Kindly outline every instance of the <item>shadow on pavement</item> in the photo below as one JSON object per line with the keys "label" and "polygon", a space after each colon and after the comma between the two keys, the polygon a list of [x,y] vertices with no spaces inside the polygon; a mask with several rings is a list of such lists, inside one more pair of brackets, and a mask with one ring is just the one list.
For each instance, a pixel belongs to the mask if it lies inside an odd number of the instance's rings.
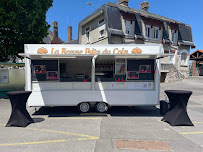
{"label": "shadow on pavement", "polygon": [[40,109],[32,114],[35,115],[48,115],[48,117],[110,117],[118,117],[116,116],[123,117],[162,117],[160,114],[160,110],[154,106],[139,106],[135,107],[110,107],[107,113],[98,113],[93,109],[88,113],[80,113],[77,108],[78,107],[44,107],[38,108]]}
{"label": "shadow on pavement", "polygon": [[39,123],[45,120],[44,118],[32,118],[34,122],[35,123]]}

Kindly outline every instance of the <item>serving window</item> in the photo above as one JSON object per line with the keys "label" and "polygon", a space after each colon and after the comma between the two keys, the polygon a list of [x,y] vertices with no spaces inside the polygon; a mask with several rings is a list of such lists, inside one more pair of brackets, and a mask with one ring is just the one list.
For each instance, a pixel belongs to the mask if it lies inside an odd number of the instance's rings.
{"label": "serving window", "polygon": [[95,69],[95,81],[104,81],[102,82],[106,81],[104,82],[114,81],[114,65],[115,61],[113,60],[96,60]]}
{"label": "serving window", "polygon": [[32,81],[49,81],[58,80],[58,61],[56,60],[32,60]]}
{"label": "serving window", "polygon": [[92,64],[91,59],[82,60],[78,59],[74,59],[76,60],[60,60],[60,81],[67,82],[91,82],[91,70]]}
{"label": "serving window", "polygon": [[98,79],[104,82],[122,82],[131,81],[129,82],[136,81],[154,81],[154,60],[150,59],[146,60],[140,59],[141,60],[129,59],[131,60],[125,59],[113,59],[111,60],[98,60],[96,61],[95,76],[95,81],[98,81]]}

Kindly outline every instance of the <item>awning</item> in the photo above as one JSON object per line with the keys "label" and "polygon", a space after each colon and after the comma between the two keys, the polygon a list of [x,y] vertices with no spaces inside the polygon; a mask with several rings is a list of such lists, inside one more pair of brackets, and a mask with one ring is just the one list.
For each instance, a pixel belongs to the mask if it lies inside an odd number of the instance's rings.
{"label": "awning", "polygon": [[[82,54],[80,55],[64,55],[58,54],[60,55],[50,54],[45,54],[47,55],[41,54],[27,54],[21,53],[18,55],[29,59],[68,59],[83,58],[87,57],[91,58],[95,55],[88,55],[90,54],[86,55]],[[110,54],[109,55],[105,54],[107,55],[98,55],[100,59],[101,58],[110,58],[108,59],[112,58],[116,58],[131,59],[160,59],[168,56],[172,56],[175,54],[165,54],[157,55],[145,54],[141,55],[143,54],[135,55],[123,55],[125,54],[117,55],[119,54],[114,55]]]}

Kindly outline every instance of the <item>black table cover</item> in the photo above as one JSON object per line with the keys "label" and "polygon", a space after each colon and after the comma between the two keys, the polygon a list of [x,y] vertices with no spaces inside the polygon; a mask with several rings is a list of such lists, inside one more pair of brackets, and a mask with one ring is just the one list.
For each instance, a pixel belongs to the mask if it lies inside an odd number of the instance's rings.
{"label": "black table cover", "polygon": [[189,117],[187,113],[187,104],[190,97],[192,93],[192,91],[176,90],[166,90],[165,92],[167,95],[169,99],[170,103],[170,108],[169,110],[163,118],[162,121],[164,121],[168,123],[172,126],[194,126]]}
{"label": "black table cover", "polygon": [[25,127],[31,123],[33,123],[34,122],[30,116],[26,109],[26,103],[29,96],[32,92],[30,91],[11,91],[13,92],[8,92],[7,94],[10,99],[11,104],[12,108],[12,112],[9,120],[6,126],[7,127],[12,126]]}

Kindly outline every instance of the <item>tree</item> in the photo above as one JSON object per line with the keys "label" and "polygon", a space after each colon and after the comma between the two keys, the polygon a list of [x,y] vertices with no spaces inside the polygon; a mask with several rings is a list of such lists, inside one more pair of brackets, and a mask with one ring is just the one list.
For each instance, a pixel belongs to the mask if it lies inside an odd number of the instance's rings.
{"label": "tree", "polygon": [[10,59],[16,60],[15,59],[19,52],[20,53],[24,52],[24,44],[30,44],[43,43],[43,38],[47,36],[48,34],[48,30],[50,26],[46,21],[46,13],[51,6],[52,6],[53,0],[1,0],[0,7],[0,62],[4,62],[9,60]]}

